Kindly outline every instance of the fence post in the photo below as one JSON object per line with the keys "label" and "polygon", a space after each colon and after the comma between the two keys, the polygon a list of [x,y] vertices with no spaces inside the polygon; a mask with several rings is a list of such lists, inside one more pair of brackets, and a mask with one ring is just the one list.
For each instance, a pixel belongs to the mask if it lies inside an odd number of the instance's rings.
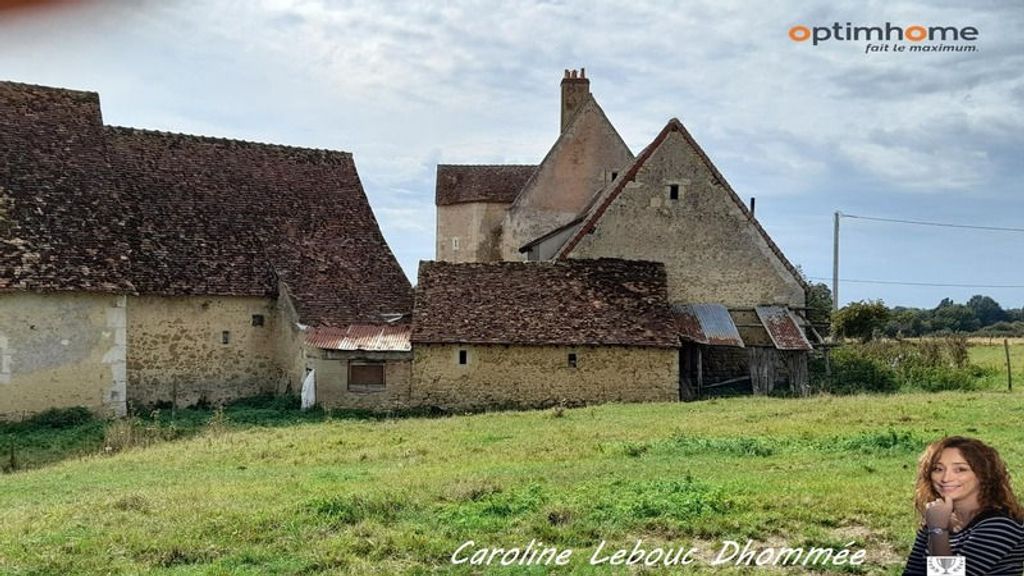
{"label": "fence post", "polygon": [[1006,360],[1008,381],[1008,391],[1012,391],[1012,376],[1010,354],[1008,340],[1004,338],[1004,348],[1006,356]]}

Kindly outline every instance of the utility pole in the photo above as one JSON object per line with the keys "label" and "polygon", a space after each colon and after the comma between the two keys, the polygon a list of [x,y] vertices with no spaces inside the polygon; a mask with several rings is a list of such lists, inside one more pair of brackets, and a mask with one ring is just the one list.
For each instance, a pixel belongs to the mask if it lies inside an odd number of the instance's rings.
{"label": "utility pole", "polygon": [[834,215],[834,236],[833,259],[833,273],[832,290],[833,312],[838,311],[839,305],[839,237],[841,212],[836,211]]}

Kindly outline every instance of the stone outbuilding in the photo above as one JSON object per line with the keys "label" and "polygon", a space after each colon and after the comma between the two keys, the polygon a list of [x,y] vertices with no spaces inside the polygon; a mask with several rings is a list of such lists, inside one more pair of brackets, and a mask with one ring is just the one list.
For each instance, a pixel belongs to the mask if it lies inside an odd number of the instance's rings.
{"label": "stone outbuilding", "polygon": [[412,306],[411,287],[383,238],[361,186],[351,153],[104,126],[96,93],[0,82],[0,417],[15,418],[50,407],[81,406],[122,415],[129,405],[217,403],[255,394],[296,390],[319,352],[305,343],[310,330],[407,322]]}
{"label": "stone outbuilding", "polygon": [[[697,398],[716,387],[744,387],[758,394],[770,393],[776,384],[785,384],[798,393],[807,393],[807,354],[812,348],[805,312],[807,287],[798,270],[789,261],[680,121],[672,118],[650,144],[634,158],[590,93],[584,72],[567,71],[562,81],[562,129],[555,145],[508,205],[500,230],[502,260],[558,261],[601,258],[619,258],[660,262],[666,267],[668,299],[677,312],[681,345],[679,362],[686,399]],[[500,179],[496,166],[483,170],[466,167],[477,172],[476,197],[486,196],[489,189],[500,189],[507,200],[510,181]],[[465,220],[441,219],[439,208],[438,238],[471,238]],[[462,241],[462,262],[471,261],[475,246]],[[439,250],[438,259],[450,259],[450,253]],[[491,228],[488,238],[498,238],[499,232]]]}
{"label": "stone outbuilding", "polygon": [[680,398],[677,358],[678,339],[667,295],[664,266],[658,263],[610,259],[552,261],[473,263],[422,262],[420,266],[413,320],[413,376],[411,403],[451,410],[465,410],[499,407],[529,407],[610,402],[674,401]]}

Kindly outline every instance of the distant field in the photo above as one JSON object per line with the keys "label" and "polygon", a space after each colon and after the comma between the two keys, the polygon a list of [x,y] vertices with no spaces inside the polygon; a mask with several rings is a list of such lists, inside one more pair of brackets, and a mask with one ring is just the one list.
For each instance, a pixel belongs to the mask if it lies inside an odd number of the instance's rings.
{"label": "distant field", "polygon": [[[1006,390],[1007,386],[1006,356],[1002,339],[992,339],[991,345],[988,338],[971,339],[971,345],[969,349],[971,362],[989,369],[990,373],[981,378],[980,388]],[[1010,357],[1014,389],[1024,389],[1024,339],[1010,339]]]}
{"label": "distant field", "polygon": [[[706,566],[707,557],[726,540],[753,540],[757,546],[851,546],[867,550],[867,563],[844,573],[899,574],[914,531],[911,497],[915,461],[925,442],[947,433],[974,434],[998,446],[1014,471],[1024,467],[1024,384],[1012,394],[998,391],[795,399],[734,398],[686,404],[611,405],[573,409],[433,418],[279,423],[277,428],[239,428],[229,422],[208,427],[200,436],[108,456],[91,456],[0,478],[0,575],[140,574],[541,574],[545,569],[452,567],[451,552],[469,539],[481,546],[524,546],[532,539],[575,551],[570,565],[556,573],[595,574],[628,573],[625,568],[592,567],[588,561],[599,541],[630,549],[639,537],[646,546],[697,546],[706,559],[682,570],[689,573],[750,574],[757,570]],[[814,573],[795,566],[774,573]],[[987,359],[988,349],[971,349]]]}

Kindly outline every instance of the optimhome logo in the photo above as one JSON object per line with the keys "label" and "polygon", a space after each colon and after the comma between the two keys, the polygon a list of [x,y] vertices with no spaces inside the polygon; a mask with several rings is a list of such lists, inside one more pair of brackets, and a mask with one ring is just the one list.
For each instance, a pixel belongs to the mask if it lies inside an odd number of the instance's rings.
{"label": "optimhome logo", "polygon": [[916,25],[900,26],[887,22],[882,26],[855,26],[848,22],[844,25],[836,22],[829,26],[813,26],[797,25],[790,28],[787,34],[791,40],[798,43],[810,41],[815,46],[828,42],[848,42],[866,41],[865,53],[890,52],[975,52],[979,49],[975,44],[980,33],[975,26],[932,26]]}

